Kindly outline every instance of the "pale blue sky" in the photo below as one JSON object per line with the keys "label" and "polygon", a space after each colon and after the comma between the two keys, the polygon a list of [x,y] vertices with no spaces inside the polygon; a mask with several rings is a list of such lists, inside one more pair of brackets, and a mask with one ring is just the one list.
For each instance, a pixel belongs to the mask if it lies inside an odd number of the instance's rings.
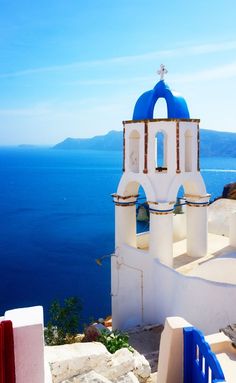
{"label": "pale blue sky", "polygon": [[[171,0],[163,2],[156,0],[115,0],[40,0],[0,0],[0,145],[28,143],[37,144],[54,144],[68,137],[89,137],[122,128],[122,120],[131,119],[134,105],[140,94],[153,87],[159,78],[156,72],[161,62],[165,64],[169,72],[165,81],[186,98],[192,118],[201,118],[201,128],[230,131],[236,131],[236,0],[177,0]],[[163,116],[164,111],[160,103],[160,110],[156,109],[156,117]]]}

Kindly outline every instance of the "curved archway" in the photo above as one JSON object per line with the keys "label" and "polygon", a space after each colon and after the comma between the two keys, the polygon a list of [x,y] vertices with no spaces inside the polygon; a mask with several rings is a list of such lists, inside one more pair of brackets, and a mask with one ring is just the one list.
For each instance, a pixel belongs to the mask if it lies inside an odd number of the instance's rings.
{"label": "curved archway", "polygon": [[149,179],[144,175],[139,173],[140,174],[135,174],[129,173],[131,174],[123,174],[123,175],[118,186],[117,193],[120,195],[126,196],[133,195],[137,195],[138,193],[139,186],[141,185],[144,191],[148,201],[155,201],[155,191]]}
{"label": "curved archway", "polygon": [[145,192],[141,185],[139,185],[137,203],[136,202],[137,218],[137,234],[139,233],[148,231],[149,225],[149,209]]}
{"label": "curved archway", "polygon": [[[181,185],[178,190],[177,193],[176,198],[176,202],[174,207],[173,224],[173,243],[180,241],[186,239],[186,205],[184,197],[185,192],[184,189],[183,185]],[[186,252],[186,244],[182,247],[184,247],[184,252]],[[173,248],[175,245],[173,244]]]}
{"label": "curved archway", "polygon": [[171,201],[175,201],[178,194],[178,191],[181,186],[183,186],[185,194],[199,195],[203,195],[207,193],[206,192],[205,184],[202,177],[200,173],[194,176],[190,175],[182,176],[178,175],[178,177],[175,177],[172,183],[169,188],[167,199]]}
{"label": "curved archway", "polygon": [[155,137],[155,166],[157,171],[167,171],[167,159],[168,141],[168,136],[166,132],[161,130],[158,130]]}
{"label": "curved archway", "polygon": [[161,97],[157,100],[157,101],[154,106],[153,117],[154,118],[158,119],[159,118],[167,118],[168,114],[167,105],[165,98]]}
{"label": "curved archway", "polygon": [[[204,201],[209,197],[207,196],[204,182],[200,174],[194,175],[186,173],[184,176],[176,177],[169,190],[169,197],[174,201],[178,193],[180,187],[182,186],[184,190],[184,198],[181,202],[187,206],[181,212],[185,214],[178,214],[173,217],[174,225],[174,236],[173,253],[175,254],[174,259],[174,267],[177,268],[181,266],[181,262],[185,259],[184,262],[188,262],[197,257],[204,257],[207,253],[207,239],[208,235],[207,224],[207,202]],[[182,254],[178,253],[180,248],[182,249]]]}
{"label": "curved archway", "polygon": [[[154,190],[149,182],[144,176],[144,180],[136,175],[132,174],[134,175],[128,177],[124,175],[121,180],[120,185],[119,183],[117,194],[124,196],[139,196],[136,202],[136,206],[130,207],[130,214],[128,218],[123,215],[123,222],[122,226],[125,227],[127,218],[129,221],[129,232],[133,239],[131,245],[133,247],[144,250],[148,250],[149,246],[149,210],[148,206],[147,201],[154,201],[155,199]],[[128,208],[125,208],[125,211],[128,215]],[[125,243],[129,244],[127,240]]]}
{"label": "curved archway", "polygon": [[165,98],[167,105],[167,111],[168,118],[190,118],[188,108],[185,99],[175,92],[172,92],[168,85],[163,81],[159,81],[153,89],[142,94],[136,102],[133,114],[133,120],[153,119],[153,115],[154,109],[156,103],[159,98]]}

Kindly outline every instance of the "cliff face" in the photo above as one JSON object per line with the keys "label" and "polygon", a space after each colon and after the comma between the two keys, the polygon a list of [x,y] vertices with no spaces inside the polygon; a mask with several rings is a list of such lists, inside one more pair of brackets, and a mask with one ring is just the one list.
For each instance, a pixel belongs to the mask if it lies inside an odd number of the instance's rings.
{"label": "cliff face", "polygon": [[223,191],[222,196],[223,198],[232,199],[236,200],[236,182],[235,182],[233,183],[232,183],[225,185]]}
{"label": "cliff face", "polygon": [[[200,132],[200,141],[201,157],[236,157],[236,133],[223,132],[219,132],[210,130],[205,130],[201,129]],[[96,136],[92,138],[85,139],[75,138],[68,138],[54,146],[54,149],[77,150],[99,150],[118,151],[122,150],[122,144],[123,136],[122,131],[111,131],[105,135],[101,136]]]}
{"label": "cliff face", "polygon": [[101,136],[96,136],[92,138],[83,139],[79,138],[67,138],[63,141],[54,146],[54,149],[79,150],[104,150],[117,151],[122,150],[122,146],[123,134],[121,131],[111,131],[105,135]]}
{"label": "cliff face", "polygon": [[202,129],[200,131],[200,142],[201,156],[206,157],[236,157],[236,133],[214,131]]}

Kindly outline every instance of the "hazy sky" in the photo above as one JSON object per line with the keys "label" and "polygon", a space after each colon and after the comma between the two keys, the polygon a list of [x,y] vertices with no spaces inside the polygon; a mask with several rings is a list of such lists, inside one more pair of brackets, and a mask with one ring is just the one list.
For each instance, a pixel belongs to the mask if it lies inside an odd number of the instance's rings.
{"label": "hazy sky", "polygon": [[[236,0],[169,0],[164,1],[152,0],[46,0],[0,0],[0,145],[28,143],[37,144],[54,144],[68,137],[89,137],[122,128],[122,120],[131,119],[134,105],[137,99],[143,92],[152,88],[159,78],[156,72],[161,63],[165,64],[169,72],[165,79],[172,89],[178,90],[186,99],[192,118],[201,118],[201,128],[230,131],[236,131]],[[163,117],[165,111],[161,103],[158,115],[158,104],[155,116]]]}

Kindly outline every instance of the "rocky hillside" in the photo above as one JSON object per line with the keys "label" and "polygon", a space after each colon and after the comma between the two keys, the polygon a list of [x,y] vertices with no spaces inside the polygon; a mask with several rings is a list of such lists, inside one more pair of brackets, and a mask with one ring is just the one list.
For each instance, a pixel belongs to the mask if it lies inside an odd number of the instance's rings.
{"label": "rocky hillside", "polygon": [[[209,130],[202,129],[200,132],[201,148],[201,157],[236,157],[236,133],[224,132]],[[77,150],[100,150],[117,151],[122,150],[122,131],[111,131],[105,135],[100,136],[96,136],[92,138],[85,139],[77,138],[68,138],[54,146],[54,149]]]}

